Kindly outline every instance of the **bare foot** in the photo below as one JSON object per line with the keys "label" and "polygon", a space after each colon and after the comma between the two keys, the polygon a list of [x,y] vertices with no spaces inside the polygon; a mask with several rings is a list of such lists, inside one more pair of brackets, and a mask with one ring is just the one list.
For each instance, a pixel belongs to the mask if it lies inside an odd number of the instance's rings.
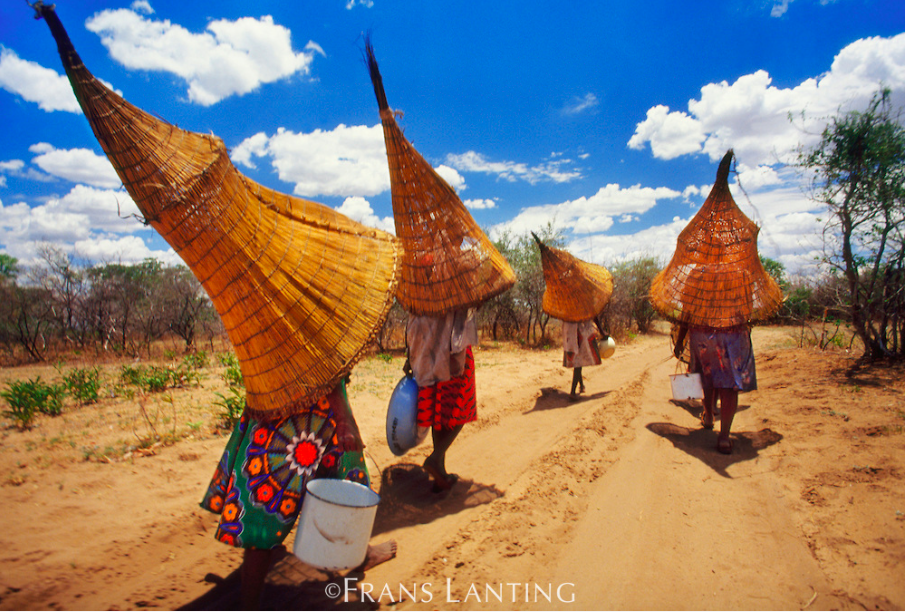
{"label": "bare foot", "polygon": [[718,452],[722,453],[727,455],[732,454],[733,448],[733,444],[731,439],[720,435],[717,441],[717,448]]}
{"label": "bare foot", "polygon": [[429,456],[423,464],[424,469],[433,479],[433,486],[435,490],[447,490],[451,488],[455,481],[450,481],[450,475],[445,473]]}
{"label": "bare foot", "polygon": [[378,545],[369,545],[367,551],[365,560],[360,567],[361,571],[366,571],[372,568],[396,557],[397,549],[397,545],[395,540],[389,540]]}

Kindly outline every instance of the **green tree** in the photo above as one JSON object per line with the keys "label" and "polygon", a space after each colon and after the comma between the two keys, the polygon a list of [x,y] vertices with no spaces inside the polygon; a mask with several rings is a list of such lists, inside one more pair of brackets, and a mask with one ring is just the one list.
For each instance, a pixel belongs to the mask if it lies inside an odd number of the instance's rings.
{"label": "green tree", "polygon": [[167,328],[184,341],[186,351],[194,350],[199,326],[204,322],[217,318],[213,307],[201,284],[190,270],[184,265],[160,269],[158,279],[158,286],[152,299],[157,302],[164,315]]}
{"label": "green tree", "polygon": [[654,257],[641,257],[618,263],[609,269],[613,276],[614,292],[601,317],[606,330],[611,334],[617,335],[636,328],[639,333],[648,333],[656,315],[648,297],[652,280],[663,267]]}
{"label": "green tree", "polygon": [[844,276],[847,287],[846,303],[852,326],[864,345],[864,358],[874,360],[884,357],[905,355],[903,336],[905,329],[904,291],[905,231],[905,130],[900,122],[901,111],[892,109],[889,89],[883,89],[874,96],[866,110],[847,112],[831,119],[814,148],[799,150],[798,165],[809,180],[812,199],[826,206],[829,216],[824,228],[825,262]]}
{"label": "green tree", "polygon": [[[484,329],[490,328],[492,337],[496,341],[501,337],[510,338],[516,335],[520,328],[519,315],[514,291],[510,290],[494,297],[483,304],[478,313],[478,319],[480,326]],[[515,245],[510,231],[504,231],[497,240],[493,241],[494,246],[511,265],[515,257]]]}
{"label": "green tree", "polygon": [[784,291],[788,287],[789,283],[785,267],[781,262],[761,255],[759,255],[760,260],[765,270],[777,283]]}
{"label": "green tree", "polygon": [[38,252],[45,265],[33,269],[34,280],[49,293],[53,302],[53,336],[82,347],[86,341],[86,330],[83,324],[87,285],[85,281],[84,266],[78,263],[75,256],[51,244],[39,245]]}
{"label": "green tree", "polygon": [[16,258],[4,253],[0,253],[0,282],[7,280],[13,279],[19,274],[18,261]]}
{"label": "green tree", "polygon": [[138,356],[143,349],[149,352],[151,343],[162,336],[169,326],[165,311],[158,297],[164,275],[162,263],[151,257],[137,264],[105,264],[93,267],[88,272],[92,290],[91,297],[92,310],[96,328],[103,335],[105,348],[112,341],[115,347],[125,351],[132,356]]}
{"label": "green tree", "polygon": [[[525,332],[525,342],[529,344],[533,333],[533,342],[538,343],[537,327],[540,329],[540,339],[545,338],[547,326],[551,318],[542,309],[543,296],[546,288],[543,274],[543,270],[539,248],[530,233],[526,233],[516,238],[510,263],[518,276],[518,281],[513,290],[517,306],[527,318]],[[544,244],[557,248],[563,248],[565,240],[561,230],[556,229],[551,221],[547,225],[534,232]]]}

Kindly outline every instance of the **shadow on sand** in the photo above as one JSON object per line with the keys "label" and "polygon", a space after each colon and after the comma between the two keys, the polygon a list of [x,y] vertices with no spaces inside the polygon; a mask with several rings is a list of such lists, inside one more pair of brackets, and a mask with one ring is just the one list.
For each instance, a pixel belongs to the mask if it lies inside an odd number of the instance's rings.
{"label": "shadow on sand", "polygon": [[[381,497],[371,538],[404,526],[429,523],[439,518],[473,507],[489,503],[502,496],[503,492],[493,485],[486,485],[462,478],[448,491],[433,494],[430,478],[420,466],[408,462],[391,466],[382,472],[379,490]],[[379,604],[361,598],[354,585],[365,578],[364,572],[356,569],[339,572],[326,572],[306,564],[292,554],[282,551],[268,574],[261,600],[261,610],[376,610]],[[209,573],[204,580],[213,585],[210,591],[178,609],[183,610],[227,610],[240,609],[240,576],[238,569],[224,578]],[[291,535],[286,539],[287,546],[291,546],[295,536]]]}
{"label": "shadow on sand", "polygon": [[583,394],[578,394],[575,400],[570,399],[569,393],[552,387],[546,387],[541,389],[541,394],[536,400],[534,406],[522,414],[528,414],[532,412],[564,408],[592,400],[601,399],[607,396],[612,391],[605,391],[587,395]]}
{"label": "shadow on sand", "polygon": [[698,459],[722,476],[732,478],[726,471],[733,464],[756,458],[760,451],[782,440],[782,435],[768,428],[755,432],[731,433],[734,446],[732,455],[723,455],[716,450],[718,425],[716,430],[707,430],[700,428],[688,428],[669,423],[649,423],[646,428],[654,433],[670,441],[674,447]]}

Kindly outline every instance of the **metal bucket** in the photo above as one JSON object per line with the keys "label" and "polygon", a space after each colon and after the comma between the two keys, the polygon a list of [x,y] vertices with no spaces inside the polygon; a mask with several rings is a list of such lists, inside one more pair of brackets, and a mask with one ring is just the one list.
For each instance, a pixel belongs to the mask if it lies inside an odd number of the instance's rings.
{"label": "metal bucket", "polygon": [[671,384],[673,399],[677,400],[698,399],[703,399],[703,391],[700,373],[686,373],[684,374],[675,374],[669,376]]}
{"label": "metal bucket", "polygon": [[610,336],[605,340],[600,342],[599,347],[600,354],[602,358],[606,359],[611,357],[615,353],[616,345],[615,340]]}
{"label": "metal bucket", "polygon": [[302,507],[293,552],[303,562],[318,568],[330,571],[355,568],[362,564],[365,559],[380,497],[377,493],[362,484],[344,480],[317,479],[307,482],[307,491]]}

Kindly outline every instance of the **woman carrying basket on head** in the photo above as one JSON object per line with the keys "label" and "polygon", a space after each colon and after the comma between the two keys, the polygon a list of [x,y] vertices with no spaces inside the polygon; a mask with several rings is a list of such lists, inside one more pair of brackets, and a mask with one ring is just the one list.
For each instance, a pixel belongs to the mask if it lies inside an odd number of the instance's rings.
{"label": "woman carrying basket on head", "polygon": [[433,450],[422,465],[433,480],[433,489],[437,492],[451,488],[458,479],[458,475],[449,473],[446,468],[446,453],[464,426],[477,419],[474,360],[471,347],[478,342],[473,309],[465,309],[452,312],[440,317],[424,316],[410,316],[406,332],[408,359],[406,363],[418,385],[417,426],[431,429]]}
{"label": "woman carrying basket on head", "polygon": [[[135,107],[98,80],[85,68],[52,6],[38,1],[32,5],[48,24],[76,96],[96,136],[145,220],[166,239],[199,279],[220,316],[238,358],[246,388],[246,409],[224,452],[201,506],[220,515],[217,539],[245,550],[242,568],[242,605],[255,609],[269,565],[294,524],[305,494],[305,483],[312,478],[340,478],[365,484],[369,482],[362,454],[363,445],[345,394],[345,380],[390,310],[399,262],[398,242],[389,234],[365,227],[323,205],[272,191],[241,175],[229,159],[224,142],[215,136],[182,130]],[[366,553],[365,566],[394,556],[396,543],[389,542]]]}
{"label": "woman carrying basket on head", "polygon": [[738,404],[738,393],[756,389],[755,361],[750,338],[750,327],[754,322],[770,317],[782,303],[781,291],[775,280],[766,273],[758,255],[756,241],[759,228],[738,209],[729,190],[728,179],[733,153],[730,149],[721,161],[713,188],[701,209],[679,235],[675,254],[669,264],[652,282],[650,294],[651,303],[660,314],[679,326],[673,353],[680,359],[687,344],[690,355],[690,371],[700,373],[704,394],[701,425],[712,430],[717,399],[720,404],[720,430],[717,441],[717,451],[729,455],[734,448],[730,432]]}
{"label": "woman carrying basket on head", "polygon": [[418,425],[432,428],[434,449],[423,465],[432,479],[434,492],[449,490],[458,478],[446,470],[445,459],[447,451],[466,423],[476,420],[474,362],[471,346],[478,343],[473,308],[513,287],[516,279],[513,270],[473,219],[456,193],[408,142],[395,120],[395,114],[389,107],[373,49],[368,41],[366,45],[366,57],[383,127],[391,181],[392,203],[396,233],[403,246],[403,261],[396,298],[409,315],[407,330],[408,362],[418,385]]}
{"label": "woman carrying basket on head", "polygon": [[585,393],[585,387],[582,372],[583,367],[600,365],[602,361],[598,345],[598,340],[607,338],[607,334],[601,329],[598,319],[575,322],[563,321],[562,327],[563,339],[563,367],[573,368],[573,374],[569,399],[575,402],[578,398],[577,393]]}
{"label": "woman carrying basket on head", "polygon": [[540,251],[545,284],[542,306],[544,312],[551,316],[562,320],[563,346],[563,367],[573,368],[573,373],[569,401],[577,401],[579,393],[585,392],[582,368],[602,364],[598,341],[608,339],[608,335],[600,325],[598,317],[612,296],[613,288],[612,275],[605,267],[580,260],[564,250],[549,246],[532,233]]}

